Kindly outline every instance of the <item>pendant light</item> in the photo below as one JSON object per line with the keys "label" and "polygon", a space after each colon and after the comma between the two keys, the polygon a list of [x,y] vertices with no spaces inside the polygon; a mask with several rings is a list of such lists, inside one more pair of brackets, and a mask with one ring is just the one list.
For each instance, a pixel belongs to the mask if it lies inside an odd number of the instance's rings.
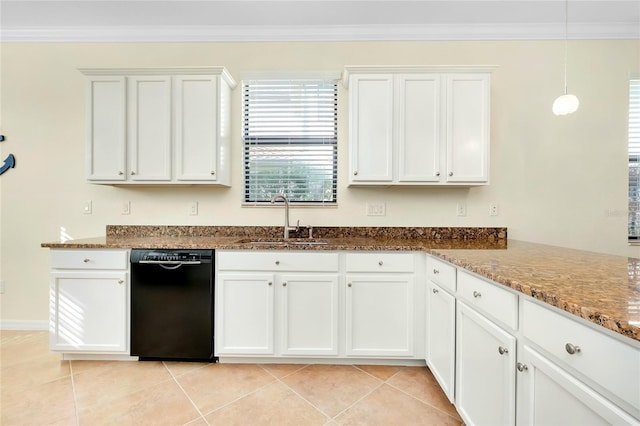
{"label": "pendant light", "polygon": [[552,109],[555,115],[565,115],[573,113],[579,108],[579,101],[576,96],[567,92],[567,54],[568,32],[568,0],[565,0],[565,29],[564,52],[564,94],[560,96],[554,101]]}

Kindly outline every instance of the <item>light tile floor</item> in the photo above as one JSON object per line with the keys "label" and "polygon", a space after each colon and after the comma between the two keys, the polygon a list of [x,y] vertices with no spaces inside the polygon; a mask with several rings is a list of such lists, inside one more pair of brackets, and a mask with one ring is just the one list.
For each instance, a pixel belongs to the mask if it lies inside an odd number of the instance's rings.
{"label": "light tile floor", "polygon": [[47,331],[8,331],[1,331],[0,355],[1,421],[2,426],[55,424],[67,425],[318,425],[461,425],[462,421],[427,368],[416,367],[312,365],[274,365],[150,362],[60,361],[60,355],[49,353]]}

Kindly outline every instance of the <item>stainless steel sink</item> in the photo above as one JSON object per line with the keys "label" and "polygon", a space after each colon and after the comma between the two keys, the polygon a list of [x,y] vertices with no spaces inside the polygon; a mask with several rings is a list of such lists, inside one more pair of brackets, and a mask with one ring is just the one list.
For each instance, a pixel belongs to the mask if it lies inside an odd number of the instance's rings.
{"label": "stainless steel sink", "polygon": [[237,243],[243,244],[262,245],[279,245],[283,246],[292,245],[298,245],[302,246],[307,245],[324,245],[328,244],[328,240],[314,239],[286,239],[288,240],[278,239],[245,238],[237,241]]}

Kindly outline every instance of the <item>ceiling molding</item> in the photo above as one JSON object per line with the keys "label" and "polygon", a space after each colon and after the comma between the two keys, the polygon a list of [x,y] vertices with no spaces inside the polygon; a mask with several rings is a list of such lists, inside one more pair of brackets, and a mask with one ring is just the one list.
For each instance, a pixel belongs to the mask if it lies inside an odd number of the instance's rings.
{"label": "ceiling molding", "polygon": [[[230,42],[279,41],[377,41],[482,40],[544,40],[565,39],[563,26],[548,24],[524,24],[480,24],[452,25],[448,24],[410,25],[328,25],[302,26],[289,25],[283,26],[136,26],[92,27],[70,26],[24,27],[14,28],[5,25],[0,32],[0,41],[5,42]],[[581,23],[571,25],[569,39],[640,39],[640,27],[629,23]]]}

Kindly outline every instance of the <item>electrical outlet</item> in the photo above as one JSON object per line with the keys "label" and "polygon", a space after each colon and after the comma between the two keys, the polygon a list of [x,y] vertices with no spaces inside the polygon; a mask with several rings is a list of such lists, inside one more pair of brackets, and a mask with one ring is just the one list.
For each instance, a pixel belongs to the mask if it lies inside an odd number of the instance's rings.
{"label": "electrical outlet", "polygon": [[130,201],[125,201],[122,203],[121,210],[121,214],[124,215],[129,215],[131,211],[130,206]]}
{"label": "electrical outlet", "polygon": [[491,205],[490,203],[489,212],[490,216],[497,216],[499,213],[499,209],[498,204],[494,203],[492,203]]}
{"label": "electrical outlet", "polygon": [[467,212],[466,204],[464,203],[458,203],[457,206],[456,215],[459,216],[466,216]]}
{"label": "electrical outlet", "polygon": [[376,202],[378,203],[367,203],[366,208],[367,206],[367,215],[370,216],[385,216],[386,214],[386,207],[385,203],[381,202]]}
{"label": "electrical outlet", "polygon": [[197,216],[198,214],[198,202],[196,201],[190,203],[189,211],[189,215],[193,216]]}
{"label": "electrical outlet", "polygon": [[90,200],[85,200],[83,204],[83,214],[92,214],[92,201]]}
{"label": "electrical outlet", "polygon": [[5,282],[4,280],[0,280],[0,294],[4,294],[5,292]]}

